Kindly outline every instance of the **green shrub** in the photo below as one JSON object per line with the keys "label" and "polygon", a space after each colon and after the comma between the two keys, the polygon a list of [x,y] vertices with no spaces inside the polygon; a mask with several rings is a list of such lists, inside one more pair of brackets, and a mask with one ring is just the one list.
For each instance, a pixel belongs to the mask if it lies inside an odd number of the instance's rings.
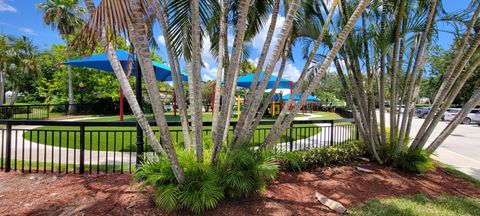
{"label": "green shrub", "polygon": [[411,150],[403,151],[398,157],[396,163],[398,167],[399,168],[408,171],[412,172],[423,173],[429,171],[436,169],[435,168],[433,164],[433,160],[430,157],[430,153],[422,149],[414,149],[416,150]]}
{"label": "green shrub", "polygon": [[173,211],[181,207],[189,210],[195,213],[200,213],[207,209],[214,208],[224,196],[223,189],[219,183],[219,177],[216,168],[203,163],[196,162],[193,155],[179,151],[179,161],[185,173],[185,183],[181,185],[177,183],[175,177],[168,161],[165,157],[147,160],[134,174],[134,181],[138,182],[142,182],[140,189],[142,190],[147,186],[154,186],[154,199],[156,204],[165,211]]}
{"label": "green shrub", "polygon": [[[298,159],[298,166],[303,169],[309,169],[317,167],[326,166],[338,163],[344,163],[353,160],[358,157],[363,155],[366,153],[364,143],[360,141],[351,141],[334,146],[297,151],[291,152],[287,154],[291,155],[295,155],[293,157]],[[293,167],[291,163],[287,161],[283,167],[287,169],[291,169]]]}
{"label": "green shrub", "polygon": [[[235,197],[242,197],[247,196],[261,192],[265,188],[266,184],[265,180],[274,180],[279,170],[279,157],[283,160],[288,161],[295,166],[297,164],[293,157],[282,154],[271,150],[255,151],[247,148],[239,150],[228,156],[224,151],[220,155],[218,165],[212,165],[208,162],[201,163],[196,161],[196,157],[191,153],[187,153],[181,149],[177,150],[179,158],[179,162],[185,174],[185,183],[181,185],[177,183],[174,175],[168,160],[164,157],[155,158],[147,160],[134,174],[134,182],[141,182],[140,190],[144,189],[148,186],[154,186],[154,192],[153,193],[156,204],[162,209],[168,211],[173,211],[182,208],[189,210],[195,213],[200,213],[208,209],[214,208],[224,196]],[[211,151],[207,148],[205,152],[205,158],[210,158]]]}
{"label": "green shrub", "polygon": [[247,196],[261,192],[265,188],[266,184],[265,180],[274,180],[280,168],[280,160],[287,161],[293,165],[298,167],[298,162],[294,156],[289,156],[286,154],[282,154],[274,150],[268,150],[254,151],[248,147],[237,151],[229,157],[222,157],[219,163],[219,168],[221,172],[222,185],[224,185],[226,194],[231,197],[238,197]]}

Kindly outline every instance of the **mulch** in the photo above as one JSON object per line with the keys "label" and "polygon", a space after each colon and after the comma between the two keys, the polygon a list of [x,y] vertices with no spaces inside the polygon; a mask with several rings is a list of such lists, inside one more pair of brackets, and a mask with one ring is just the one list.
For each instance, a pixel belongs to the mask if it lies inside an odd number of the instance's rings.
{"label": "mulch", "polygon": [[[479,192],[471,183],[451,175],[441,168],[423,175],[402,172],[393,168],[363,161],[356,161],[348,164],[321,168],[309,171],[299,172],[281,172],[276,181],[270,182],[267,188],[261,195],[239,199],[226,199],[217,208],[204,213],[206,215],[337,215],[316,200],[315,195],[316,190],[350,208],[366,203],[370,199],[388,198],[393,196],[421,194],[437,195],[444,194],[474,197],[480,196]],[[0,215],[189,215],[185,210],[169,214],[158,209],[149,195],[148,191],[141,193],[137,192],[138,185],[133,184],[129,174],[74,175],[36,174],[10,173],[0,172]],[[355,171],[356,165],[376,172],[372,174]]]}

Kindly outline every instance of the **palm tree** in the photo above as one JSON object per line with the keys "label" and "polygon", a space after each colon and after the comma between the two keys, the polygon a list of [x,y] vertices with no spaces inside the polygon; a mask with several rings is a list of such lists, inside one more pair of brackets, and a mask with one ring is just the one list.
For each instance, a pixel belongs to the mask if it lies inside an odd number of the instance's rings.
{"label": "palm tree", "polygon": [[183,86],[180,75],[180,69],[177,65],[178,59],[173,53],[173,48],[171,47],[170,36],[168,29],[169,27],[168,18],[167,20],[168,14],[166,8],[167,6],[159,3],[155,4],[156,15],[161,27],[164,36],[166,47],[167,52],[172,74],[174,87],[178,105],[182,127],[182,131],[184,139],[184,145],[186,150],[190,151],[191,144],[187,108]]}
{"label": "palm tree", "polygon": [[13,105],[16,101],[18,95],[22,88],[24,88],[25,81],[28,77],[40,75],[40,69],[38,56],[38,48],[34,46],[31,40],[24,36],[19,38],[13,38],[11,46],[10,53],[12,58],[10,63],[12,63],[7,71],[9,79],[13,85],[13,94],[10,100],[10,105]]}
{"label": "palm tree", "polygon": [[[78,0],[48,0],[44,3],[41,3],[36,6],[43,11],[43,19],[44,23],[52,27],[52,29],[57,30],[66,42],[69,43],[69,37],[74,34],[79,27],[83,24],[83,20],[81,17],[84,13],[84,9],[78,5]],[[68,102],[70,105],[68,109],[69,114],[75,112],[74,108],[73,83],[72,70],[70,65],[68,65]],[[67,59],[69,56],[67,51],[67,53]]]}
{"label": "palm tree", "polygon": [[5,78],[7,71],[8,62],[10,61],[10,58],[8,50],[10,49],[10,41],[8,37],[4,35],[0,35],[0,105],[3,105],[5,102],[5,97],[4,99],[5,93]]}

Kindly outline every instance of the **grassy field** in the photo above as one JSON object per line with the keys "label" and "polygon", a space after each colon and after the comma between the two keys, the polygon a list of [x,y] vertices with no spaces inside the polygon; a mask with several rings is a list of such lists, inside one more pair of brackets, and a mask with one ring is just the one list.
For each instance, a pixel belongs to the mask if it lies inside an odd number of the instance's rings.
{"label": "grassy field", "polygon": [[480,215],[480,198],[473,198],[457,196],[449,196],[445,195],[432,197],[427,195],[419,194],[420,195],[397,197],[386,199],[369,201],[366,205],[353,209],[350,211],[349,215],[360,215],[365,216],[372,215],[417,215],[434,216],[441,215],[445,216],[468,215]]}
{"label": "grassy field", "polygon": [[[85,150],[118,151],[136,151],[136,133],[134,127],[86,127],[85,146]],[[28,140],[43,144],[73,148],[80,148],[78,127],[44,126],[31,131],[27,131],[23,136]],[[321,132],[321,128],[311,124],[295,125],[292,136],[294,140],[303,139]],[[260,125],[256,131],[252,139],[250,140],[249,145],[259,145],[269,133],[272,125]],[[178,145],[183,145],[183,137],[180,126],[175,126],[169,127],[174,142]],[[120,116],[110,116],[108,117],[101,117],[84,121],[88,122],[118,121]],[[322,113],[322,119],[340,118],[337,114]],[[179,116],[175,116],[171,113],[167,113],[167,121],[179,121]],[[278,142],[288,142],[290,135],[288,130]],[[209,140],[210,134],[209,127],[204,127],[204,139]],[[202,116],[204,121],[211,121],[211,113],[206,113]],[[123,121],[135,121],[134,116],[125,116]],[[274,120],[275,118],[265,116],[264,120]],[[148,114],[147,119],[153,120],[152,116]],[[231,121],[238,121],[234,117]],[[231,137],[232,132],[228,133]]]}

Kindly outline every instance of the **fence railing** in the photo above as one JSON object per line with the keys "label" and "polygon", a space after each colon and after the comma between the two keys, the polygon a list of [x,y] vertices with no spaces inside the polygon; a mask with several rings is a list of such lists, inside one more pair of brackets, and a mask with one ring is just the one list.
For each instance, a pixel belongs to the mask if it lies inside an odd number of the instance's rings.
{"label": "fence railing", "polygon": [[[135,122],[81,122],[33,120],[29,121],[11,120],[4,120],[0,122],[6,126],[0,129],[0,169],[6,171],[68,173],[131,172],[142,160],[143,156],[154,154],[148,142],[141,133],[137,133]],[[320,120],[294,121],[277,143],[275,147],[283,151],[291,151],[337,145],[350,140],[358,139],[358,133],[352,120],[347,119],[339,120]],[[248,144],[252,147],[260,145],[271,130],[274,121],[262,121]],[[183,138],[180,122],[168,122],[174,144],[183,146]],[[204,122],[204,137],[209,137],[211,122]],[[231,135],[236,124],[232,121],[229,135]],[[159,137],[158,129],[154,134]],[[155,126],[155,121],[150,123]]]}

